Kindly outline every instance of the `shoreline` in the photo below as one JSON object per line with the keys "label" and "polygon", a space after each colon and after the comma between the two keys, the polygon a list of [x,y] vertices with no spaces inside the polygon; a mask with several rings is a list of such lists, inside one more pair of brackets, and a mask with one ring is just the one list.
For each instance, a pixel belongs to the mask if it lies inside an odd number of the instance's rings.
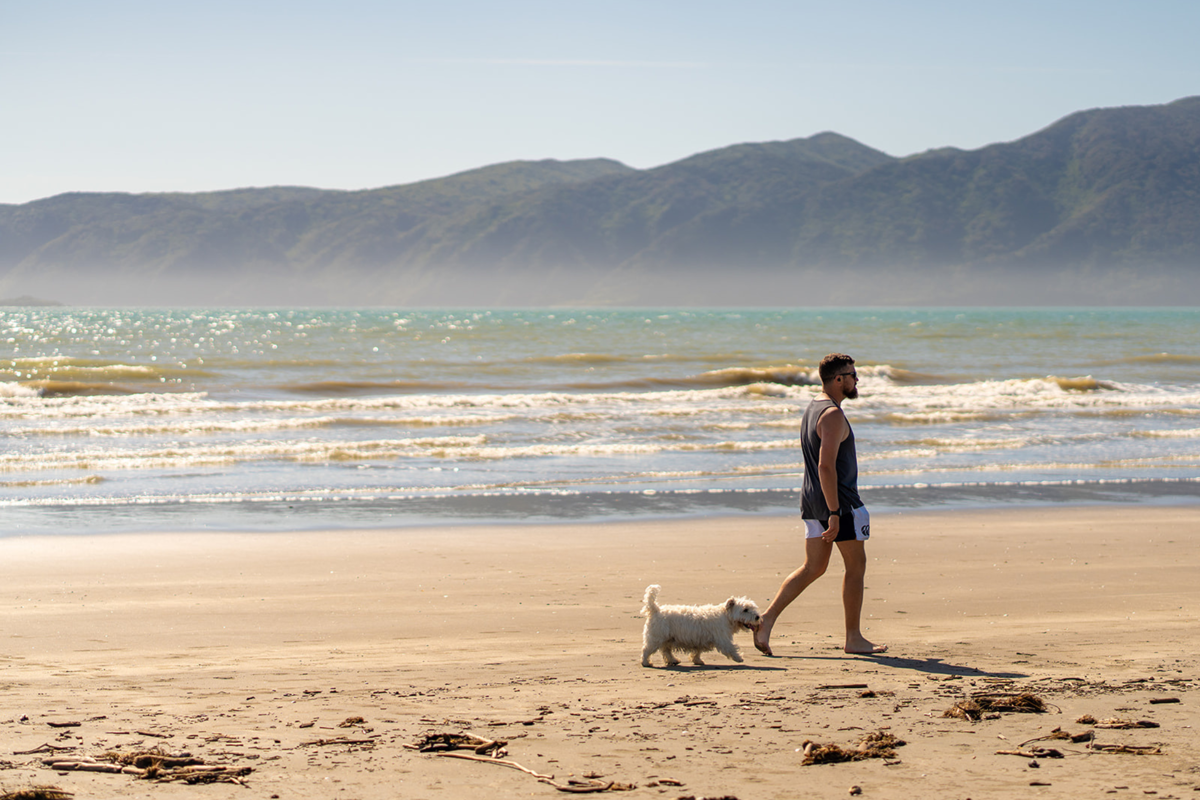
{"label": "shoreline", "polygon": [[[6,529],[0,529],[0,539],[15,535],[88,535],[64,532],[75,526],[101,535],[166,530],[181,532],[267,532],[406,529],[434,527],[541,525],[627,524],[666,523],[720,517],[787,517],[797,514],[799,489],[722,489],[520,493],[353,498],[272,497],[249,500],[200,500],[133,503],[82,502],[76,505],[6,506]],[[865,486],[860,488],[873,514],[1015,510],[1035,508],[1145,505],[1170,507],[1200,504],[1200,477],[1169,477],[1165,478],[1092,481]]]}
{"label": "shoreline", "polygon": [[[632,797],[734,796],[742,798],[843,797],[855,785],[867,796],[1074,797],[1109,793],[1189,797],[1200,785],[1193,759],[1200,687],[1200,590],[1194,580],[1200,513],[1196,506],[1092,506],[965,511],[948,509],[873,514],[863,621],[867,637],[891,646],[882,657],[841,654],[839,561],[782,616],[772,636],[775,659],[756,654],[748,635],[738,635],[744,665],[710,652],[706,667],[640,667],[641,596],[649,582],[663,585],[661,603],[705,603],[745,594],[762,606],[802,556],[797,517],[735,517],[576,524],[486,525],[369,530],[0,537],[0,610],[5,711],[0,712],[0,788],[53,784],[87,796],[206,792],[211,797],[397,797],[558,796],[554,789],[516,770],[417,753],[405,747],[431,732],[467,732],[508,741],[508,758],[560,782],[590,774],[637,786]],[[91,756],[157,747],[252,769],[241,785],[151,786],[128,775],[51,771],[37,754],[14,754],[48,744]],[[1065,758],[996,755],[1059,728],[1077,734],[1083,716],[1155,721],[1157,729],[1095,729],[1097,743],[1160,748],[1156,755],[1114,754],[1049,741]],[[801,767],[804,741],[852,746],[860,735],[884,729],[906,741],[893,758]],[[1047,714],[1002,714],[975,723],[941,716],[954,702],[980,692],[1030,692],[1054,707]]]}

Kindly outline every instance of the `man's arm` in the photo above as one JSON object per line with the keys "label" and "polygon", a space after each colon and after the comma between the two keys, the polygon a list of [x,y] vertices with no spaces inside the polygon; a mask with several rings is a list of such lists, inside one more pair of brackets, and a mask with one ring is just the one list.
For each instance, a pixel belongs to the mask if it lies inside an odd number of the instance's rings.
{"label": "man's arm", "polygon": [[[834,407],[823,413],[817,424],[817,432],[821,442],[818,459],[818,474],[820,486],[828,509],[842,511],[839,507],[838,489],[836,467],[837,455],[841,444],[849,435],[849,426],[843,413],[840,408]],[[833,542],[840,531],[840,522],[837,515],[831,515],[828,521],[828,527],[821,537],[826,541]]]}

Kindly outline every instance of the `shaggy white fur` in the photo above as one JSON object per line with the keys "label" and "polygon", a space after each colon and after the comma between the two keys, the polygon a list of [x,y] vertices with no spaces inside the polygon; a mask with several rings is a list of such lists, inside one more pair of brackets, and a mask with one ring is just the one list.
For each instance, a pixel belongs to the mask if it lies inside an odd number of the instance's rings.
{"label": "shaggy white fur", "polygon": [[742,629],[756,630],[761,622],[759,610],[753,601],[743,597],[731,597],[722,604],[697,606],[683,605],[657,605],[657,597],[662,587],[652,584],[646,590],[643,609],[646,619],[643,635],[642,666],[650,667],[650,655],[660,650],[667,667],[681,663],[675,657],[674,650],[690,653],[693,664],[703,665],[700,654],[714,649],[736,662],[743,662],[739,647],[733,643],[733,634]]}

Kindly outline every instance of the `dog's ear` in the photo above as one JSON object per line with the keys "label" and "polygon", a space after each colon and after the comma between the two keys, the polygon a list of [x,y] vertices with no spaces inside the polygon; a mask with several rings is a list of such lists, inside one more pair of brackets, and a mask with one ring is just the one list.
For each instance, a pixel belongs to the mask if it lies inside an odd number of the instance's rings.
{"label": "dog's ear", "polygon": [[725,606],[727,610],[731,610],[735,607],[736,603],[736,598],[730,597],[726,602]]}

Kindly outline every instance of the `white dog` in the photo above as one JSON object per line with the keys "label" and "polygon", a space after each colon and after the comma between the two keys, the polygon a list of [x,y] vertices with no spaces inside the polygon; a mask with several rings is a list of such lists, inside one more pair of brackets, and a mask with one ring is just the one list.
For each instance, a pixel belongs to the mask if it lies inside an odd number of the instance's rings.
{"label": "white dog", "polygon": [[649,667],[651,654],[660,650],[667,666],[674,666],[680,663],[672,651],[677,649],[691,654],[693,664],[703,665],[700,654],[714,649],[736,662],[744,662],[739,649],[733,642],[733,634],[742,629],[757,630],[761,622],[760,613],[754,602],[746,598],[729,598],[725,603],[700,606],[677,605],[657,606],[657,597],[661,587],[653,584],[646,589],[643,612],[646,616],[643,638],[642,666]]}

